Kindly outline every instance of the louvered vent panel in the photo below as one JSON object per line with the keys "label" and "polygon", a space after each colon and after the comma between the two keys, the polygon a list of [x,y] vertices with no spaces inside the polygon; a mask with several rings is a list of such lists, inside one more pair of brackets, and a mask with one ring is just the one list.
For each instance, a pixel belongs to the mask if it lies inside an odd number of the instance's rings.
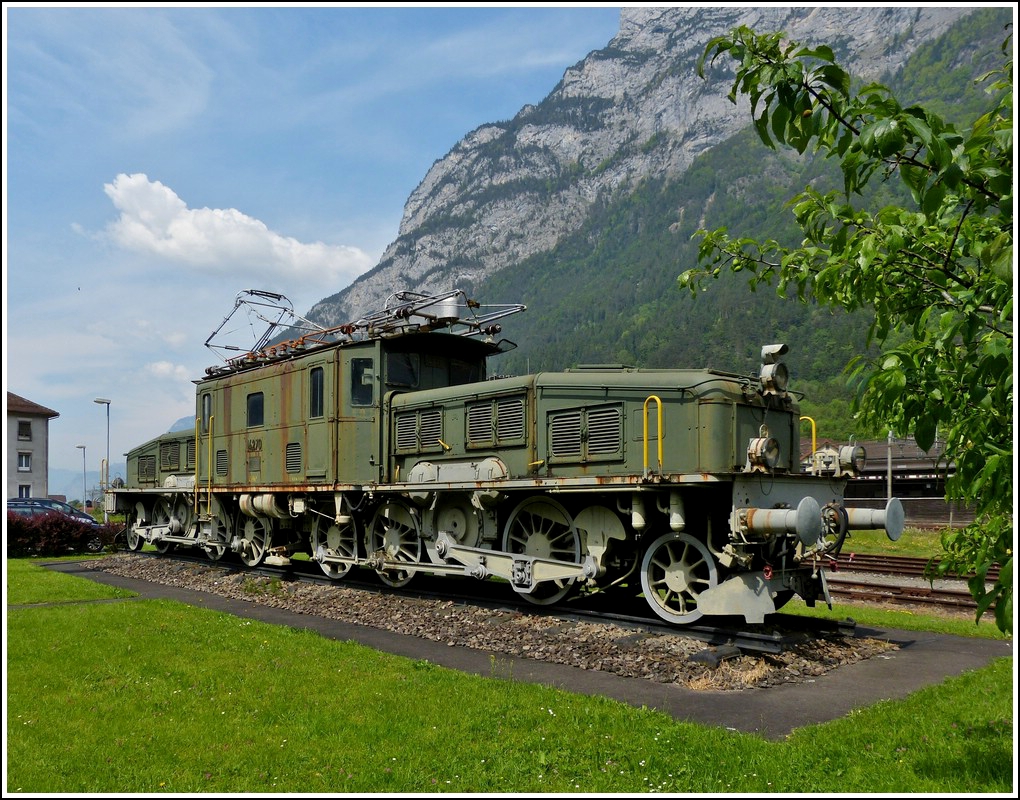
{"label": "louvered vent panel", "polygon": [[518,439],[524,437],[524,401],[519,399],[497,401],[496,411],[497,423],[497,436],[498,440]]}
{"label": "louvered vent panel", "polygon": [[588,454],[593,455],[600,454],[600,455],[617,453],[621,446],[621,414],[619,408],[591,409],[588,415]]}
{"label": "louvered vent panel", "polygon": [[138,461],[138,466],[139,480],[155,480],[156,476],[156,457],[153,455],[140,457]]}
{"label": "louvered vent panel", "polygon": [[552,455],[557,456],[581,456],[581,419],[580,412],[556,416],[552,420],[550,426],[550,436]]}
{"label": "louvered vent panel", "polygon": [[490,403],[486,403],[470,406],[467,413],[468,438],[469,442],[487,442],[492,440],[492,407]]}
{"label": "louvered vent panel", "polygon": [[226,450],[220,450],[216,452],[216,471],[218,475],[225,476],[228,472],[228,455]]}
{"label": "louvered vent panel", "polygon": [[287,443],[285,455],[286,469],[287,473],[296,473],[301,471],[302,455],[301,443]]}
{"label": "louvered vent panel", "polygon": [[417,447],[416,426],[416,415],[412,413],[398,416],[396,420],[396,445],[398,449],[413,449]]}
{"label": "louvered vent panel", "polygon": [[161,444],[160,449],[160,465],[162,470],[175,470],[179,469],[179,458],[180,454],[179,442],[169,442]]}
{"label": "louvered vent panel", "polygon": [[424,448],[437,446],[442,436],[442,416],[439,408],[421,412],[420,425],[420,445]]}
{"label": "louvered vent panel", "polygon": [[187,466],[194,466],[196,462],[196,445],[194,439],[192,439],[187,442],[186,451]]}

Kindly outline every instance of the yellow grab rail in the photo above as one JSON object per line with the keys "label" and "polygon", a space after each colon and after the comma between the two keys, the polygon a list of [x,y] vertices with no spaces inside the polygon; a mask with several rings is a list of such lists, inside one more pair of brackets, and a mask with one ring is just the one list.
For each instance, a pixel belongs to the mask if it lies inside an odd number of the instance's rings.
{"label": "yellow grab rail", "polygon": [[663,422],[662,402],[658,396],[651,395],[644,401],[643,408],[643,474],[648,475],[648,406],[650,402],[654,400],[657,406],[657,446],[658,465],[657,472],[661,473],[663,460],[663,444],[662,440]]}
{"label": "yellow grab rail", "polygon": [[195,417],[195,463],[194,467],[195,471],[194,479],[193,500],[193,509],[197,514],[199,507],[200,469],[199,465],[200,459],[200,417]]}
{"label": "yellow grab rail", "polygon": [[811,442],[811,449],[812,457],[816,450],[816,424],[814,419],[809,416],[800,416],[799,421],[808,420],[811,424],[811,429],[812,433]]}
{"label": "yellow grab rail", "polygon": [[212,457],[213,449],[214,415],[210,415],[209,420],[209,424],[207,450],[207,513],[212,517],[212,505],[211,501],[212,495],[212,486],[213,464]]}

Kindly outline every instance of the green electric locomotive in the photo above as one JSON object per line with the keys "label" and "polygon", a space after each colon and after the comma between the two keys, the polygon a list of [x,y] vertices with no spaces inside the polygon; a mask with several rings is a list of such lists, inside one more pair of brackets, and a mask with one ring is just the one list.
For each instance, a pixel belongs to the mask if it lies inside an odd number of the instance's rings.
{"label": "green electric locomotive", "polygon": [[[534,604],[555,604],[574,592],[614,591],[642,595],[656,615],[671,623],[688,624],[708,615],[738,615],[758,623],[793,596],[829,603],[822,560],[835,557],[851,529],[884,529],[893,540],[903,531],[903,508],[895,498],[883,510],[848,508],[843,501],[844,482],[862,468],[863,451],[854,445],[814,453],[806,470],[801,466],[799,405],[789,390],[785,345],[765,345],[759,374],[743,375],[711,369],[638,369],[607,364],[511,377],[487,378],[486,359],[514,345],[498,339],[500,319],[524,306],[483,306],[455,290],[435,297],[403,292],[392,296],[384,309],[354,323],[318,330],[270,346],[267,333],[256,346],[209,370],[197,384],[194,429],[163,435],[128,452],[126,484],[108,492],[108,510],[127,513],[128,548],[200,548],[214,560],[235,552],[246,565],[287,564],[296,553],[307,553],[329,577],[340,580],[354,567],[373,570],[386,585],[405,586],[418,572],[501,579]],[[251,291],[243,305],[283,297]]]}

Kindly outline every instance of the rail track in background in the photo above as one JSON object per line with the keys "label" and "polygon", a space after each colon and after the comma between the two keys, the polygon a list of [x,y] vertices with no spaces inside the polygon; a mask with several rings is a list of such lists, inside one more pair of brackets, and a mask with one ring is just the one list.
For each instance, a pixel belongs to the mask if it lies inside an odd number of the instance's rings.
{"label": "rail track in background", "polygon": [[[861,554],[842,552],[834,562],[828,561],[826,565],[830,572],[849,571],[857,573],[878,573],[899,576],[924,577],[926,568],[930,560],[925,558],[905,556]],[[993,582],[998,578],[999,567],[995,565],[988,570],[986,580]],[[966,580],[969,576],[960,576],[950,575],[942,579],[949,580]]]}
{"label": "rail track in background", "polygon": [[946,589],[918,586],[902,586],[881,584],[860,580],[851,580],[844,578],[834,579],[830,577],[828,583],[829,595],[835,599],[872,603],[887,603],[899,605],[921,605],[961,611],[976,611],[978,605],[967,589]]}
{"label": "rail track in background", "polygon": [[[893,579],[925,579],[929,559],[918,557],[841,553],[837,559],[826,563],[828,584],[830,596],[843,600],[900,605],[929,606],[944,609],[972,612],[977,610],[977,604],[967,587],[967,576],[948,575],[937,579],[942,585],[936,588],[930,580],[927,585],[881,582],[860,577],[866,575],[883,575]],[[993,582],[998,578],[998,565],[991,567],[986,575],[986,582]],[[959,586],[947,586],[946,583],[955,583]]]}

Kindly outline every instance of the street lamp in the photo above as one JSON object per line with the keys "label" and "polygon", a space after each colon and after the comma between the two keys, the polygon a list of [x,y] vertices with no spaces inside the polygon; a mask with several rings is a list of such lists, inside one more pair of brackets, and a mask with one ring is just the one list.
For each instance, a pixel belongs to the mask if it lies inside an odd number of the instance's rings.
{"label": "street lamp", "polygon": [[111,400],[103,398],[95,398],[94,403],[106,406],[107,430],[107,440],[105,470],[101,471],[101,475],[100,479],[101,487],[104,491],[104,501],[103,505],[104,511],[104,523],[108,523],[108,512],[106,511],[105,490],[109,488],[110,454],[110,408]]}
{"label": "street lamp", "polygon": [[82,509],[85,510],[86,490],[86,445],[80,444],[75,447],[81,449],[83,456],[83,486]]}

